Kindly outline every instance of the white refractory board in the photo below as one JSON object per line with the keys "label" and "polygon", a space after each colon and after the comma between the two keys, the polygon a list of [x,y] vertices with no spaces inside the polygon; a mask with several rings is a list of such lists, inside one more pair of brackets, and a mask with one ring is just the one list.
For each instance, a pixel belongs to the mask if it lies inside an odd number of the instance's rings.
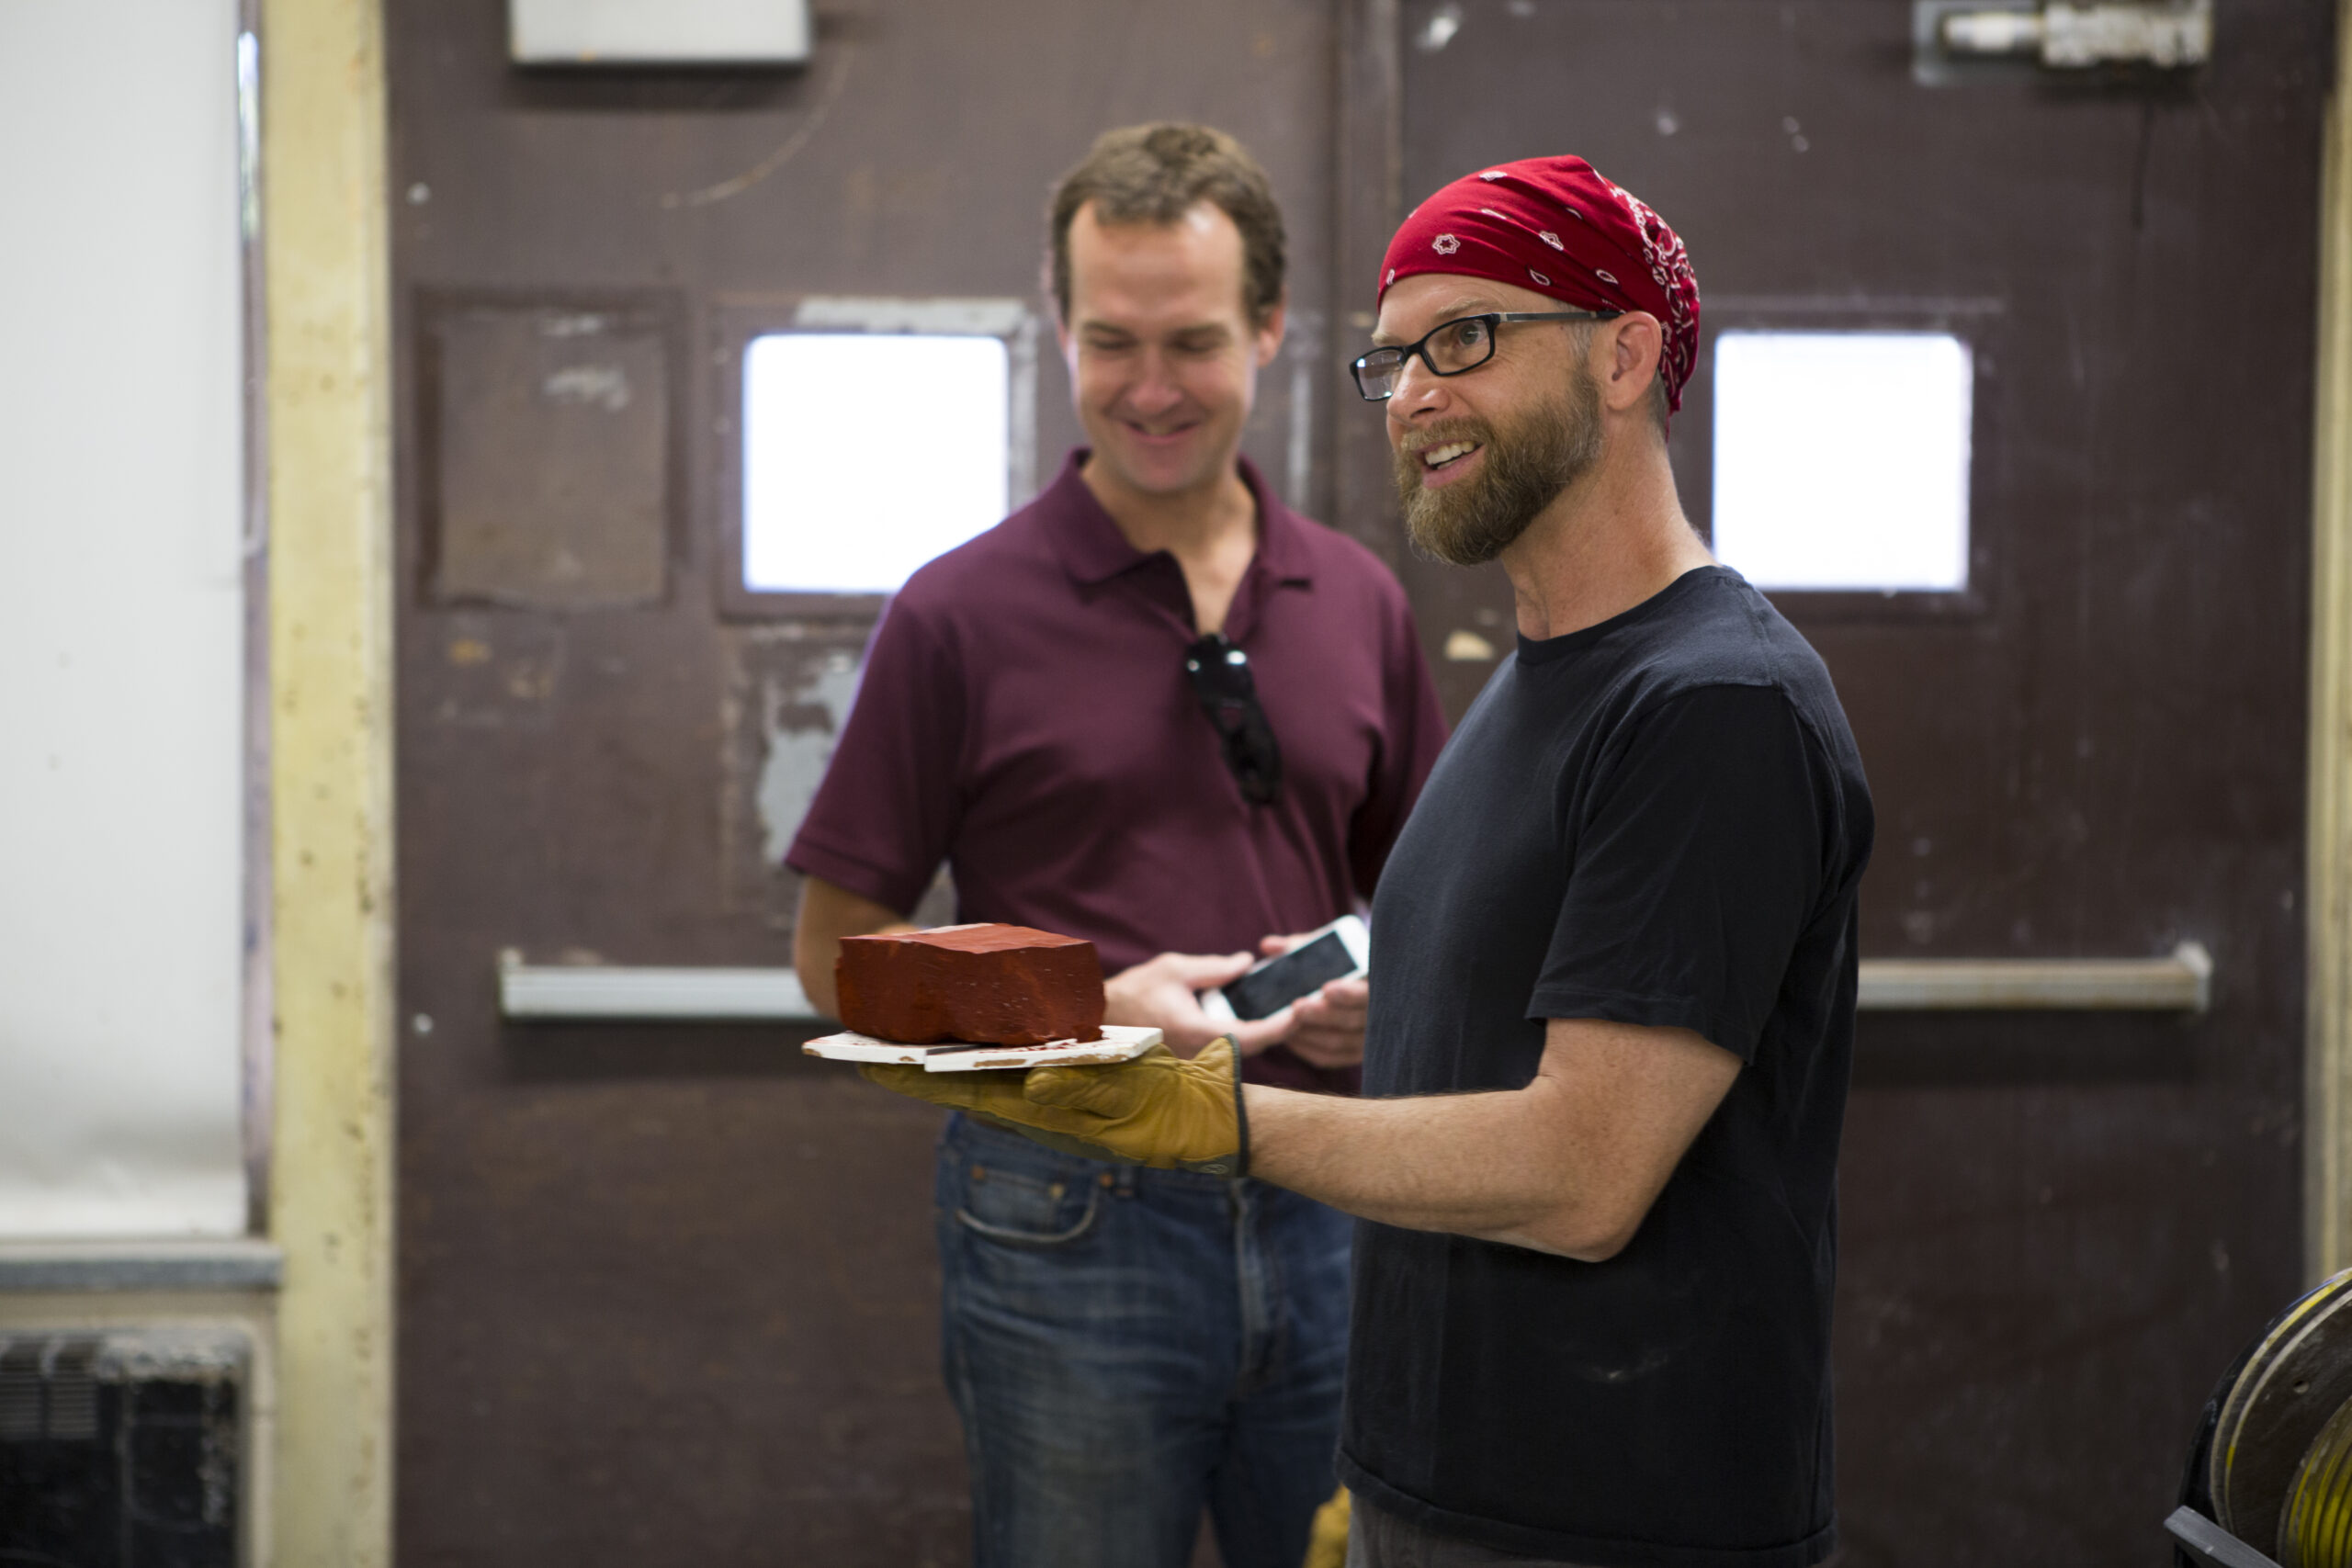
{"label": "white refractory board", "polygon": [[232,0],[6,0],[0,16],[0,337],[9,359],[0,381],[0,1241],[235,1236],[248,1220],[242,1139],[245,766],[245,437],[240,245],[238,6]]}
{"label": "white refractory board", "polygon": [[510,56],[515,63],[537,66],[722,65],[786,65],[806,62],[811,45],[808,0],[509,0]]}
{"label": "white refractory board", "polygon": [[1063,1040],[1031,1047],[1001,1046],[957,1043],[921,1045],[887,1041],[850,1031],[811,1040],[802,1047],[807,1054],[833,1060],[922,1066],[927,1072],[939,1073],[1031,1067],[1048,1065],[1080,1066],[1111,1064],[1133,1059],[1163,1042],[1163,1032],[1156,1027],[1104,1025],[1098,1038],[1089,1041]]}

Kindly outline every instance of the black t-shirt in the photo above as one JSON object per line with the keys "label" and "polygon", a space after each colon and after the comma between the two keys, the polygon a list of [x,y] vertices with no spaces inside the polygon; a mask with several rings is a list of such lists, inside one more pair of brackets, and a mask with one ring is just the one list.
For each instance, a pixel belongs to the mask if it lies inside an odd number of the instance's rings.
{"label": "black t-shirt", "polygon": [[1834,1545],[1828,1344],[1835,1257],[1835,1166],[1848,1083],[1856,987],[1856,891],[1872,840],[1872,814],[1859,757],[1825,667],[1794,629],[1735,572],[1705,567],[1601,626],[1521,647],[1493,677],[1444,751],[1388,862],[1374,901],[1365,1095],[1408,1096],[1523,1087],[1536,1072],[1550,1017],[1692,1029],[1746,1064],[1625,1249],[1600,1264],[1366,1222],[1358,1226],[1341,1467],[1361,1495],[1435,1530],[1503,1550],[1611,1568],[1806,1568]]}

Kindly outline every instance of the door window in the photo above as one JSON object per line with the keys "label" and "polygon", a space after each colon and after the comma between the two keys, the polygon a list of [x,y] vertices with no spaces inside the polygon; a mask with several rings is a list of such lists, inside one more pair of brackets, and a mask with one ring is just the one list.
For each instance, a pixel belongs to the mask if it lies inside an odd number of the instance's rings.
{"label": "door window", "polygon": [[1959,592],[1968,587],[1973,367],[1967,345],[1946,333],[1748,331],[1725,333],[1715,345],[1713,536],[1718,557],[1764,590]]}
{"label": "door window", "polygon": [[997,335],[793,332],[757,336],[743,355],[742,584],[753,592],[871,594],[894,592],[918,567],[995,525],[1009,510],[1011,411],[1010,357],[1005,341]]}

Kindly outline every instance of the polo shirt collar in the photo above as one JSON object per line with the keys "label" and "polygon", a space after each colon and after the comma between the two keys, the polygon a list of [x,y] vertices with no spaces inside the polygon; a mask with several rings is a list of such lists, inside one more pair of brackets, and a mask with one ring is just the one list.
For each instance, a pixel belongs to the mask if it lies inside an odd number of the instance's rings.
{"label": "polo shirt collar", "polygon": [[[1081,447],[1071,451],[1059,476],[1036,501],[1051,543],[1069,575],[1083,587],[1100,584],[1167,552],[1140,552],[1128,540],[1079,474],[1091,450]],[[1311,561],[1301,533],[1304,521],[1271,494],[1255,465],[1246,456],[1238,459],[1239,474],[1257,502],[1259,538],[1250,574],[1263,574],[1281,583],[1306,585],[1312,581]]]}

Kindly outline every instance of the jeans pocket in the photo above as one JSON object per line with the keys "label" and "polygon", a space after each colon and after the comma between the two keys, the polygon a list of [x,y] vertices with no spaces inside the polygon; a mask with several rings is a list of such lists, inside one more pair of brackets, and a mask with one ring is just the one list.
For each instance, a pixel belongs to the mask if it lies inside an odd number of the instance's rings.
{"label": "jeans pocket", "polygon": [[971,1167],[955,1218],[959,1224],[977,1235],[1001,1243],[1029,1247],[1048,1247],[1069,1245],[1087,1235],[1096,1223],[1103,1188],[1096,1181],[1042,1177],[976,1164]]}

